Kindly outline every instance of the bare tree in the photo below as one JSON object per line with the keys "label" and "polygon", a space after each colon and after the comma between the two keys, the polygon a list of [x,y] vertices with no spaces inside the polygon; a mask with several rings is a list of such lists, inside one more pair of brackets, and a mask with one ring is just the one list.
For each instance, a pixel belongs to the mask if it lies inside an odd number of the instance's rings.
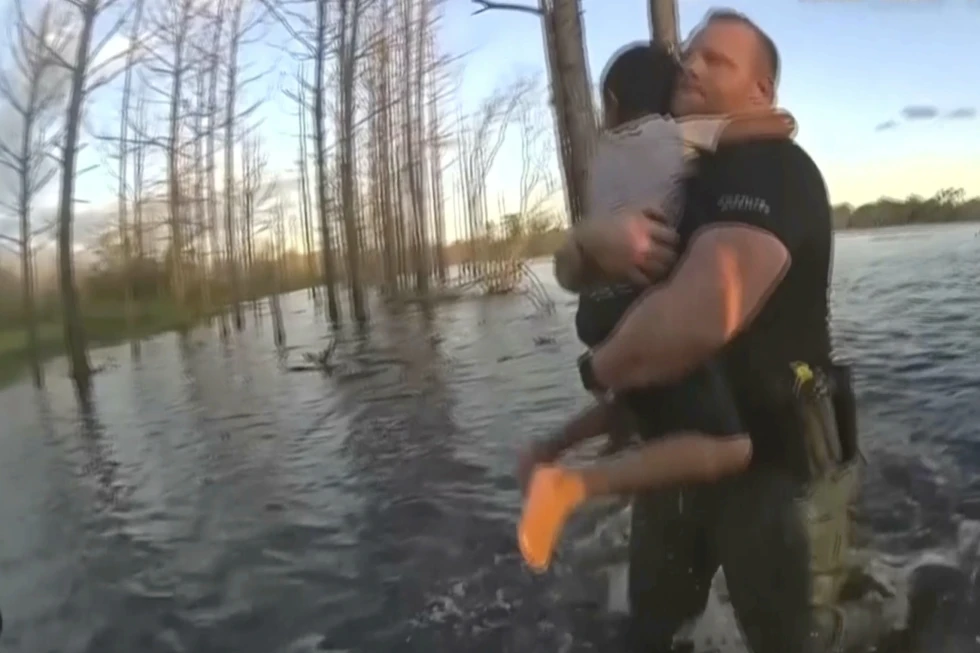
{"label": "bare tree", "polygon": [[[143,139],[137,139],[132,143],[133,166],[133,180],[132,184],[133,202],[133,234],[135,242],[135,257],[141,267],[145,261],[148,254],[148,245],[144,226],[145,186],[145,174],[147,154],[147,145]],[[146,133],[147,128],[145,91],[141,90],[137,97],[135,111],[131,112],[131,120],[134,131],[138,133]]]}
{"label": "bare tree", "polygon": [[[119,231],[122,248],[124,272],[123,276],[124,294],[124,307],[127,332],[130,338],[134,354],[138,353],[139,343],[133,337],[135,320],[134,289],[131,242],[128,211],[129,203],[128,173],[130,141],[129,134],[130,110],[133,76],[137,50],[131,47],[126,59],[121,104],[121,113],[118,156],[119,160],[118,215]],[[134,43],[138,40],[142,26],[144,0],[136,0],[134,15],[130,31],[130,42]]]}
{"label": "bare tree", "polygon": [[[263,0],[265,6],[290,35],[292,44],[299,47],[298,58],[305,61],[313,60],[312,80],[300,80],[304,88],[303,98],[309,97],[308,109],[312,115],[312,135],[314,148],[315,174],[315,203],[320,234],[323,282],[326,288],[327,311],[332,324],[338,327],[341,317],[336,288],[337,279],[333,232],[331,222],[330,188],[327,157],[328,153],[326,117],[328,108],[326,95],[327,85],[328,58],[335,50],[332,39],[337,36],[330,28],[330,0]],[[313,15],[312,20],[295,7],[308,8],[312,5]]]}
{"label": "bare tree", "polygon": [[553,148],[542,119],[543,108],[540,102],[540,88],[538,80],[529,81],[529,89],[522,99],[518,121],[521,146],[521,171],[519,185],[519,203],[518,214],[522,220],[526,221],[536,216],[541,212],[544,202],[551,193],[554,185],[549,171],[548,160],[552,154]]}
{"label": "bare tree", "polygon": [[[212,263],[216,268],[218,262],[225,262],[226,258],[219,255],[220,250],[218,230],[218,196],[216,184],[217,162],[217,135],[219,130],[220,116],[218,98],[221,75],[220,65],[224,31],[225,0],[218,0],[213,15],[209,18],[210,26],[207,32],[210,45],[206,54],[207,95],[206,164],[207,217],[209,229],[209,248],[212,258]],[[229,335],[225,311],[221,311],[219,315],[219,324],[220,334],[224,339]],[[230,264],[224,267],[225,272],[231,275]]]}
{"label": "bare tree", "polygon": [[67,61],[54,50],[48,49],[71,74],[70,93],[66,112],[65,133],[61,156],[61,184],[58,217],[58,246],[59,276],[64,322],[66,347],[70,365],[70,373],[80,398],[86,400],[89,396],[92,373],[87,354],[87,342],[75,283],[73,253],[74,240],[73,236],[76,171],[76,162],[82,123],[82,114],[86,96],[99,86],[109,82],[119,71],[115,63],[127,53],[105,59],[98,65],[91,65],[109,41],[115,38],[127,17],[126,11],[104,33],[102,39],[93,46],[93,36],[97,20],[117,0],[64,0],[77,14],[78,35],[75,55],[72,62]]}
{"label": "bare tree", "polygon": [[428,36],[427,53],[430,67],[428,90],[429,133],[431,190],[432,198],[436,261],[437,272],[440,283],[445,284],[447,280],[445,252],[445,240],[446,234],[444,204],[445,200],[442,181],[443,163],[442,156],[444,136],[441,129],[439,81],[435,37],[431,32]]}
{"label": "bare tree", "polygon": [[516,11],[541,17],[559,157],[565,183],[566,205],[570,219],[575,224],[584,214],[589,162],[595,142],[596,132],[595,111],[585,46],[580,0],[538,0],[537,6],[486,0],[472,0],[481,7],[476,13],[495,9]]}
{"label": "bare tree", "polygon": [[[301,64],[297,77],[298,84],[294,98],[297,104],[297,109],[299,129],[298,138],[298,181],[299,207],[301,215],[301,225],[304,248],[304,256],[308,272],[311,279],[315,277],[316,269],[314,257],[313,236],[310,205],[308,164],[309,160],[307,152],[308,140],[308,131],[307,124],[309,109],[306,99],[304,69]],[[312,297],[316,301],[316,283],[310,288]]]}
{"label": "bare tree", "polygon": [[231,283],[231,299],[235,328],[239,331],[244,330],[244,321],[240,304],[242,298],[239,266],[235,248],[234,199],[235,178],[234,161],[235,124],[237,104],[237,90],[239,67],[239,52],[244,35],[243,24],[243,13],[245,0],[232,0],[232,9],[229,24],[229,46],[227,64],[225,108],[224,138],[225,250],[225,260]]}
{"label": "bare tree", "polygon": [[[195,265],[203,315],[209,320],[212,310],[210,252],[211,232],[207,209],[206,194],[206,183],[207,163],[205,155],[205,141],[207,134],[205,120],[209,111],[207,96],[207,60],[198,63],[193,70],[193,79],[196,87],[192,97],[186,104],[186,108],[191,114],[189,118],[193,155],[191,160],[193,195],[191,199],[193,218],[191,238],[192,248],[195,255]],[[208,30],[201,30],[204,35],[208,34]],[[206,48],[201,48],[201,52],[206,52]]]}
{"label": "bare tree", "polygon": [[338,0],[339,4],[337,51],[337,62],[339,67],[340,119],[340,158],[341,204],[347,249],[348,269],[348,281],[353,316],[359,322],[366,322],[367,316],[361,277],[360,244],[357,216],[355,178],[355,87],[359,49],[359,33],[364,0]]}
{"label": "bare tree", "polygon": [[325,122],[325,71],[328,46],[327,0],[315,0],[316,10],[316,18],[313,53],[314,61],[314,80],[312,84],[313,101],[314,137],[316,156],[318,210],[322,244],[323,270],[327,292],[328,313],[333,324],[337,325],[340,320],[339,306],[337,302],[335,284],[336,278],[331,228],[329,222]]}
{"label": "bare tree", "polygon": [[241,199],[241,237],[243,265],[247,275],[251,280],[254,271],[255,259],[255,240],[258,215],[263,212],[276,191],[276,186],[265,177],[267,160],[261,148],[260,141],[254,131],[250,134],[243,130],[241,161],[242,168]]}
{"label": "bare tree", "polygon": [[176,304],[181,307],[185,304],[186,285],[184,256],[186,244],[186,198],[181,182],[181,166],[184,146],[182,124],[186,99],[184,95],[188,75],[196,65],[192,57],[191,42],[196,21],[199,16],[196,0],[167,0],[157,13],[155,31],[160,38],[159,48],[152,49],[153,62],[149,68],[150,72],[167,80],[167,87],[156,89],[166,99],[168,107],[168,131],[163,143],[167,165],[167,205],[169,214],[171,290]]}
{"label": "bare tree", "polygon": [[679,42],[678,14],[676,0],[648,0],[648,10],[652,37],[666,44],[670,47],[676,47]]}
{"label": "bare tree", "polygon": [[[415,93],[422,83],[422,54],[411,36],[426,31],[428,23],[426,15],[427,5],[426,1],[401,0],[402,32],[403,45],[401,65],[402,69],[403,93],[401,104],[403,121],[402,130],[404,160],[402,168],[411,201],[412,229],[412,248],[415,262],[416,289],[421,295],[427,291],[428,264],[427,258],[424,197],[418,162],[424,157],[416,126],[423,119]],[[413,21],[413,15],[416,11],[419,15]]]}
{"label": "bare tree", "polygon": [[0,96],[6,104],[17,143],[9,142],[0,135],[0,164],[12,173],[17,188],[14,202],[0,201],[0,205],[18,216],[20,237],[0,236],[18,246],[21,264],[22,296],[28,354],[34,384],[39,388],[43,384],[34,297],[34,237],[48,226],[37,227],[31,221],[34,199],[52,180],[57,170],[48,154],[62,136],[58,124],[60,103],[64,101],[68,78],[51,51],[64,54],[69,43],[63,16],[57,16],[51,4],[44,4],[35,20],[28,19],[18,1],[14,19],[11,23],[11,62],[13,69],[0,72]]}
{"label": "bare tree", "polygon": [[394,151],[391,146],[392,130],[392,108],[391,83],[392,40],[390,31],[391,0],[378,0],[376,4],[377,32],[373,45],[369,78],[369,100],[373,107],[371,118],[372,165],[374,172],[371,176],[376,188],[374,210],[376,214],[376,229],[379,233],[379,246],[381,250],[384,285],[390,298],[397,293],[399,280],[403,269],[400,265],[403,255],[398,235],[401,226],[395,215],[394,166]]}
{"label": "bare tree", "polygon": [[477,280],[486,277],[488,254],[485,247],[492,235],[488,214],[487,195],[487,178],[506,137],[507,128],[531,87],[529,80],[521,79],[513,84],[497,90],[482,102],[480,108],[467,119],[460,118],[457,142],[460,192],[464,218],[464,233],[470,244],[470,263],[467,267],[468,277]]}
{"label": "bare tree", "polygon": [[269,297],[270,312],[272,317],[274,342],[275,346],[281,351],[286,345],[286,335],[281,306],[281,296],[286,271],[285,267],[286,255],[286,223],[284,203],[281,194],[276,200],[273,210],[271,229],[271,237],[270,250],[272,261],[273,285],[272,292]]}

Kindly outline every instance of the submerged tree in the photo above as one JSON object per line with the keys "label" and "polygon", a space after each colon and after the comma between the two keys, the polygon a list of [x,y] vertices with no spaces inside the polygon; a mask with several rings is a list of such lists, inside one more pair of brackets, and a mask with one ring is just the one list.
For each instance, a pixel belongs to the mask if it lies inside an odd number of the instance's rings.
{"label": "submerged tree", "polygon": [[[139,342],[133,338],[135,325],[134,287],[132,257],[132,249],[129,222],[129,157],[131,144],[129,135],[131,102],[133,79],[137,50],[132,47],[126,57],[120,114],[120,125],[118,155],[119,162],[118,211],[119,234],[121,241],[124,271],[123,281],[124,289],[124,305],[127,333],[131,340],[131,346],[135,355],[139,350]],[[138,41],[142,27],[144,4],[145,0],[136,0],[134,15],[130,30],[130,42],[134,43]]]}
{"label": "submerged tree", "polygon": [[35,306],[34,255],[34,238],[48,226],[32,224],[32,213],[36,196],[51,182],[57,171],[50,157],[50,151],[60,141],[60,104],[64,101],[68,76],[59,63],[59,57],[64,57],[69,43],[64,14],[58,16],[51,4],[44,4],[35,18],[28,17],[19,2],[15,5],[16,13],[10,24],[10,70],[0,71],[0,99],[4,102],[9,140],[0,132],[0,165],[10,171],[15,189],[13,201],[0,199],[0,205],[18,216],[19,237],[0,236],[16,245],[20,257],[22,281],[22,305],[24,314],[28,357],[34,384],[39,388],[43,383]]}
{"label": "submerged tree", "polygon": [[362,284],[360,252],[361,248],[357,218],[355,178],[355,110],[355,88],[359,48],[359,40],[364,0],[338,0],[339,12],[337,28],[337,64],[339,68],[339,138],[341,197],[341,208],[347,248],[347,278],[350,294],[352,312],[356,321],[365,322],[367,317]]}
{"label": "submerged tree", "polygon": [[74,276],[74,209],[77,168],[76,163],[81,133],[83,109],[87,95],[100,86],[109,82],[120,71],[115,64],[125,53],[99,61],[98,57],[107,43],[115,37],[127,17],[125,11],[93,47],[93,37],[97,21],[104,12],[116,4],[116,0],[64,0],[75,11],[74,24],[78,26],[77,42],[74,57],[70,63],[52,49],[48,49],[70,73],[71,81],[66,113],[64,138],[61,153],[61,180],[58,215],[58,264],[66,347],[70,366],[70,373],[80,398],[89,398],[92,373],[87,354],[87,343]]}
{"label": "submerged tree", "polygon": [[566,206],[571,223],[576,223],[584,217],[589,163],[597,134],[596,115],[585,45],[580,0],[538,0],[537,6],[486,0],[472,0],[481,7],[476,13],[496,9],[522,12],[538,16],[542,25],[549,83],[555,123],[556,139],[566,195]]}

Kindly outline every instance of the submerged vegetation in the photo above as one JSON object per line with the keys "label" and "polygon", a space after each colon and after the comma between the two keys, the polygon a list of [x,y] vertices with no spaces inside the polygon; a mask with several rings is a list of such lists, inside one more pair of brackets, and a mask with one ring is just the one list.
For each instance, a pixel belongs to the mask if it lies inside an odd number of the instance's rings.
{"label": "submerged vegetation", "polygon": [[[87,344],[131,340],[136,355],[140,336],[208,319],[224,338],[246,327],[245,304],[269,296],[279,344],[285,340],[277,297],[282,292],[307,287],[335,327],[347,319],[368,322],[367,288],[372,287],[389,302],[430,301],[473,288],[492,295],[526,289],[526,257],[548,253],[560,231],[560,212],[550,206],[558,188],[551,175],[554,154],[541,82],[524,76],[504,84],[473,108],[458,102],[459,60],[438,49],[442,3],[435,0],[47,0],[38,4],[17,0],[8,19],[10,37],[0,58],[0,111],[6,121],[0,134],[0,238],[9,255],[0,254],[0,367],[7,375],[27,364],[38,387],[43,384],[41,360],[52,353],[67,353],[78,393],[86,394],[92,373]],[[89,210],[78,218],[89,238],[76,243],[76,214],[87,169],[77,169],[79,150],[97,151],[101,169],[115,170],[116,209]],[[487,180],[507,134],[517,131],[521,145],[521,187],[514,207],[497,197],[497,218]],[[271,86],[283,105],[294,107],[289,127],[296,157],[291,168],[274,167],[262,110]],[[257,68],[266,42],[284,43],[287,56],[275,75]],[[38,201],[56,180],[61,184],[56,215],[43,216]]]}

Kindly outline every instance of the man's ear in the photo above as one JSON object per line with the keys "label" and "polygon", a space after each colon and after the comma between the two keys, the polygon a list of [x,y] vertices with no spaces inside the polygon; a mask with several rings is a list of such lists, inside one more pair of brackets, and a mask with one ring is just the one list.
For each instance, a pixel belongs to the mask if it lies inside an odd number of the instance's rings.
{"label": "man's ear", "polygon": [[761,77],[756,85],[760,98],[768,105],[774,104],[775,100],[775,84],[773,79],[769,77]]}

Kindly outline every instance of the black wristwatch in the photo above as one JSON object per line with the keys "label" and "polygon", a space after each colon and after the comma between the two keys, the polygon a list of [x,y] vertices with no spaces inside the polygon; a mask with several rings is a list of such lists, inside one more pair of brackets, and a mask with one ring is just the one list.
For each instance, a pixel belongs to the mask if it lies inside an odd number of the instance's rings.
{"label": "black wristwatch", "polygon": [[578,358],[578,368],[581,380],[583,385],[586,390],[594,394],[604,394],[609,390],[600,384],[595,374],[593,363],[592,352],[588,351]]}

